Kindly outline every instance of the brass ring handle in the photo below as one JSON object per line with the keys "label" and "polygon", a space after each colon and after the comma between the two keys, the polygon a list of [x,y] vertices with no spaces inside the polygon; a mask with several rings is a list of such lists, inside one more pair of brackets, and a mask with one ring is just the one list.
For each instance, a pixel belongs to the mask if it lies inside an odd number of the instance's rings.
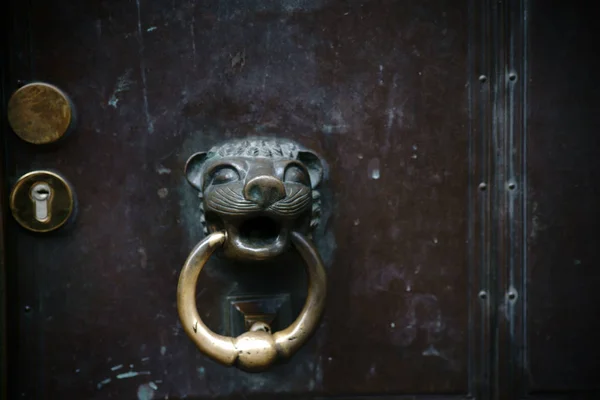
{"label": "brass ring handle", "polygon": [[179,315],[185,331],[203,353],[220,363],[229,366],[235,365],[246,371],[261,371],[272,365],[276,360],[289,358],[306,342],[316,328],[324,307],[326,295],[326,276],[322,261],[314,245],[301,234],[296,232],[291,232],[291,242],[305,262],[308,279],[308,293],[304,307],[294,322],[284,330],[272,334],[260,329],[259,322],[251,330],[235,338],[216,334],[207,327],[200,318],[196,304],[196,287],[200,272],[214,251],[225,243],[227,236],[225,232],[216,232],[209,235],[196,246],[189,255],[180,273],[177,291],[177,302]]}

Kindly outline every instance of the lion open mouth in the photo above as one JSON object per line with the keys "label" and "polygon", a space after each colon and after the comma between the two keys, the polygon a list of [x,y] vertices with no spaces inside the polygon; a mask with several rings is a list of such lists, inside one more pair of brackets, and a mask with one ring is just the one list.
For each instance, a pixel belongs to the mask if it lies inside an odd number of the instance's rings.
{"label": "lion open mouth", "polygon": [[284,252],[289,244],[289,229],[285,223],[267,215],[255,215],[239,221],[231,221],[223,220],[220,225],[228,233],[228,239],[225,249],[227,256],[239,259],[254,260],[262,260],[272,258],[279,255]]}
{"label": "lion open mouth", "polygon": [[260,216],[247,219],[240,224],[239,229],[239,238],[247,245],[255,247],[267,247],[274,244],[280,235],[281,231],[281,225],[275,220],[266,216]]}

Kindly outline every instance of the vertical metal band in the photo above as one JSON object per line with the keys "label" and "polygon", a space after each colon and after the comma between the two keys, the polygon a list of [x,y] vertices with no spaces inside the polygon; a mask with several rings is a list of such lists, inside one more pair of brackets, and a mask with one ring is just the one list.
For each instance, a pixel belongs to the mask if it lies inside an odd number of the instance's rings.
{"label": "vertical metal band", "polygon": [[470,392],[476,399],[519,398],[524,392],[524,372],[526,368],[525,338],[526,294],[525,234],[526,178],[525,174],[527,53],[527,0],[511,0],[506,2],[470,0],[469,5],[469,60],[470,166],[469,205],[471,218],[469,240],[470,246],[471,322]]}
{"label": "vertical metal band", "polygon": [[498,125],[498,140],[496,149],[498,169],[498,179],[496,213],[498,217],[498,293],[496,305],[498,311],[497,320],[497,354],[502,355],[498,360],[498,376],[495,390],[497,398],[507,398],[516,399],[525,396],[526,360],[526,307],[527,303],[526,284],[526,205],[527,186],[526,170],[527,66],[528,57],[527,34],[527,20],[528,0],[511,0],[498,5],[498,26],[502,41],[502,51],[498,52],[497,69],[499,103],[498,108],[504,110]]}
{"label": "vertical metal band", "polygon": [[491,148],[492,104],[492,96],[493,92],[490,80],[493,72],[491,38],[491,0],[469,0],[469,10],[469,75],[468,90],[470,123],[469,138],[469,173],[469,236],[470,272],[469,280],[470,294],[470,338],[469,381],[470,395],[477,399],[490,398],[491,358],[492,339],[491,334],[492,309],[491,262],[490,255],[492,227],[491,218],[491,186],[493,175],[493,168]]}

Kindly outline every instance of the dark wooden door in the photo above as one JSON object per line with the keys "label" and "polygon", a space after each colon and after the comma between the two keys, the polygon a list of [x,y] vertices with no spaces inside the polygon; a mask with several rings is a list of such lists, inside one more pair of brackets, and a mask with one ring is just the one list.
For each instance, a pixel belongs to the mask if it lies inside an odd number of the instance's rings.
{"label": "dark wooden door", "polygon": [[[9,399],[279,399],[346,398],[443,399],[594,398],[600,379],[596,318],[600,302],[597,267],[598,137],[595,13],[581,2],[440,0],[376,1],[297,0],[192,1],[128,0],[120,1],[14,0],[2,6],[6,37],[3,68],[3,187],[4,389]],[[251,374],[217,364],[202,355],[184,333],[177,316],[176,291],[179,270],[192,247],[202,238],[196,193],[186,182],[182,169],[188,156],[227,139],[251,135],[289,137],[318,152],[327,162],[322,221],[314,240],[326,264],[329,283],[325,315],[312,340],[288,362],[263,373]],[[301,263],[293,260],[261,270],[247,270],[216,260],[209,264],[198,287],[198,308],[212,330],[226,332],[229,296],[282,292],[290,296],[292,313],[300,311],[305,293]],[[66,140],[50,146],[29,145],[12,133],[4,118],[8,96],[21,85],[33,81],[51,82],[67,92],[77,109],[77,126]],[[75,221],[57,232],[35,235],[17,226],[6,206],[9,190],[21,174],[40,168],[59,171],[71,182],[79,198]]]}

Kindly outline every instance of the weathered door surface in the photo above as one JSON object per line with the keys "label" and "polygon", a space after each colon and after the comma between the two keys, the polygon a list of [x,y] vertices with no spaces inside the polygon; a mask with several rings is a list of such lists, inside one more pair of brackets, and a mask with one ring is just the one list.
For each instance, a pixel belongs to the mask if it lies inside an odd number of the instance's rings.
{"label": "weathered door surface", "polygon": [[[598,15],[578,1],[448,1],[224,0],[12,1],[2,6],[6,36],[3,66],[3,180],[4,396],[11,399],[196,399],[429,398],[444,399],[593,398],[600,387],[600,352],[596,321],[600,306],[596,219],[599,193],[594,179],[598,173],[598,62],[594,32]],[[184,333],[177,312],[176,295],[179,272],[190,251],[203,236],[197,193],[187,182],[183,170],[189,156],[228,139],[257,135],[293,139],[325,159],[321,222],[313,238],[327,269],[328,295],[322,322],[309,342],[288,361],[258,374],[222,366],[204,356]],[[287,295],[291,315],[298,314],[307,292],[302,263],[293,253],[262,267],[241,265],[216,256],[204,269],[196,294],[200,315],[212,330],[230,335],[232,296]],[[21,85],[38,81],[54,84],[71,97],[78,118],[67,138],[51,145],[33,145],[18,139],[5,120],[8,99]],[[78,198],[75,219],[55,232],[34,234],[19,226],[8,210],[9,191],[22,174],[39,169],[55,170],[69,180]]]}

